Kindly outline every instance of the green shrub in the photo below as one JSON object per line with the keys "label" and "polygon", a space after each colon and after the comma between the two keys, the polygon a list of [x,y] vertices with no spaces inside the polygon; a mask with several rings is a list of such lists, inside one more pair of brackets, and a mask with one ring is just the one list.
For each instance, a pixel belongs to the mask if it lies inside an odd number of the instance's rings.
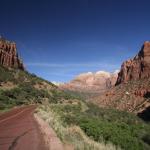
{"label": "green shrub", "polygon": [[143,150],[150,149],[149,140],[148,136],[146,136],[147,132],[150,131],[150,127],[142,121],[136,116],[132,114],[125,112],[119,111],[117,110],[100,108],[96,106],[93,104],[87,103],[89,109],[83,112],[80,110],[82,110],[81,105],[76,105],[75,107],[72,105],[55,105],[51,107],[51,109],[59,114],[64,122],[66,124],[70,126],[75,125],[77,125],[92,139],[99,142],[105,141],[105,143],[109,143],[110,142],[126,150]]}
{"label": "green shrub", "polygon": [[147,134],[143,136],[143,141],[150,145],[150,129],[148,133],[145,133]]}
{"label": "green shrub", "polygon": [[147,145],[146,147],[142,140],[138,137],[138,133],[141,132],[141,126],[130,126],[124,123],[116,123],[104,121],[99,120],[91,118],[85,118],[85,117],[81,119],[78,124],[88,136],[92,137],[95,141],[99,141],[103,140],[107,142],[111,142],[116,145],[117,145],[126,150],[130,149],[131,150],[140,150],[142,149],[144,150],[149,147]]}
{"label": "green shrub", "polygon": [[136,115],[123,111],[121,111],[113,109],[104,108],[100,108],[97,106],[91,103],[89,103],[87,104],[89,108],[86,112],[86,114],[92,117],[94,117],[98,118],[112,122],[124,122],[130,125],[143,123],[144,122],[140,120],[142,119],[139,119]]}
{"label": "green shrub", "polygon": [[0,84],[2,82],[13,81],[14,77],[13,78],[13,73],[7,69],[1,66],[0,67]]}

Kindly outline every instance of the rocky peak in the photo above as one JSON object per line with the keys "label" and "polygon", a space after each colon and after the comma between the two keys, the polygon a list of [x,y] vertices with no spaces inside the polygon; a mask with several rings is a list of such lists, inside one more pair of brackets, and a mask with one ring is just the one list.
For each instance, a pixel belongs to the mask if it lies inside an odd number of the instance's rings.
{"label": "rocky peak", "polygon": [[71,81],[70,82],[59,86],[61,89],[65,89],[75,91],[89,92],[94,93],[95,91],[95,93],[104,91],[110,88],[115,85],[117,78],[118,73],[114,72],[116,73],[111,73],[103,71],[99,71],[94,73],[92,72],[83,73],[77,76]]}
{"label": "rocky peak", "polygon": [[121,83],[126,83],[131,80],[136,80],[144,78],[150,77],[150,42],[148,41],[146,41],[143,45],[141,49],[137,55],[132,59],[130,59],[124,62],[123,63],[121,67],[121,69],[118,75],[118,78],[116,84],[117,85]]}
{"label": "rocky peak", "polygon": [[11,42],[7,40],[0,36],[0,65],[1,65],[8,68],[15,68],[19,69],[24,70],[24,66],[22,61],[19,57],[17,51],[16,44],[15,42]]}

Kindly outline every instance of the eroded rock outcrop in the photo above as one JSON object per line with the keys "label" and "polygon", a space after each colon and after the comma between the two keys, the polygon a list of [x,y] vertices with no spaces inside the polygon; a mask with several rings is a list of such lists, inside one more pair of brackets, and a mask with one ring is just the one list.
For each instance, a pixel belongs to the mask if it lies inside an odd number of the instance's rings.
{"label": "eroded rock outcrop", "polygon": [[136,80],[150,77],[150,42],[146,41],[148,42],[145,42],[140,51],[133,59],[130,59],[126,61],[122,64],[121,69],[118,75],[118,78],[116,84],[117,85],[121,83],[126,83],[130,80]]}
{"label": "eroded rock outcrop", "polygon": [[19,69],[24,70],[24,66],[22,61],[19,57],[17,51],[16,44],[13,42],[8,41],[1,37],[0,38],[0,65],[1,65],[8,68],[15,68]]}

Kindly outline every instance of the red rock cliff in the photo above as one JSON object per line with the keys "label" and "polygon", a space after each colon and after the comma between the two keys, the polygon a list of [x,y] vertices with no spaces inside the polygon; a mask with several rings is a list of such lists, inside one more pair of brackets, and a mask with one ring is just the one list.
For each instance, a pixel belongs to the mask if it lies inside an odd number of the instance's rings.
{"label": "red rock cliff", "polygon": [[24,66],[21,60],[18,55],[17,51],[16,44],[13,42],[8,41],[3,38],[0,37],[0,65],[1,65],[8,68],[15,68],[19,69],[24,70]]}
{"label": "red rock cliff", "polygon": [[119,72],[116,84],[117,85],[121,83],[125,83],[129,81],[130,80],[136,80],[150,77],[150,42],[146,41],[148,42],[145,42],[138,54],[132,59],[130,59],[126,61],[122,64],[120,72]]}

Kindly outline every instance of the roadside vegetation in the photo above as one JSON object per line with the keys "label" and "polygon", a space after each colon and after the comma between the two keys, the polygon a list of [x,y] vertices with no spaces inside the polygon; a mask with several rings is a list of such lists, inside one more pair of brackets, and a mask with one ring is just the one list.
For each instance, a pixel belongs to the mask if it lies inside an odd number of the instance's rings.
{"label": "roadside vegetation", "polygon": [[[64,142],[68,141],[74,145],[76,149],[89,149],[93,146],[92,150],[102,149],[109,149],[140,150],[150,150],[150,143],[149,139],[150,135],[150,126],[144,122],[134,115],[126,112],[117,111],[112,109],[108,109],[100,108],[94,105],[95,104],[86,103],[83,101],[77,101],[71,104],[44,104],[37,110],[38,114],[51,125],[62,140]],[[86,138],[80,137],[83,133]],[[76,135],[74,132],[72,131],[76,131]],[[82,141],[79,145],[79,141]],[[98,143],[98,148],[97,146]],[[101,149],[100,147],[101,144]]]}
{"label": "roadside vegetation", "polygon": [[[64,144],[68,144],[73,146],[74,150],[116,150],[116,146],[115,146],[110,143],[105,144],[105,142],[104,141],[98,142],[94,141],[92,138],[88,137],[80,127],[74,124],[70,125],[69,125],[62,119],[61,115],[54,110],[56,105],[58,105],[59,104],[54,104],[48,105],[50,104],[44,104],[46,105],[41,105],[37,110],[37,114],[44,120],[54,129],[58,136]],[[77,112],[78,109],[75,108]]]}

